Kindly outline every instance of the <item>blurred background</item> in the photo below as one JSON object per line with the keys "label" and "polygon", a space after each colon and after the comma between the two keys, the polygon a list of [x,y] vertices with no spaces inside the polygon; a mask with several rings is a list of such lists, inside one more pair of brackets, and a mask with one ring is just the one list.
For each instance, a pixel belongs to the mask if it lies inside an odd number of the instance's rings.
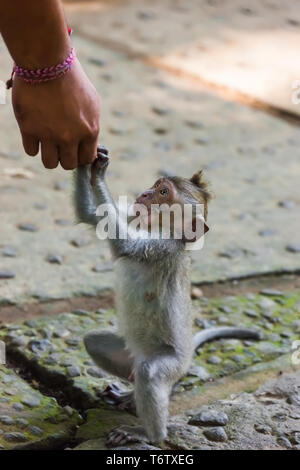
{"label": "blurred background", "polygon": [[[202,168],[214,194],[209,210],[209,231],[203,250],[193,254],[193,283],[200,284],[266,274],[295,273],[300,270],[300,224],[299,220],[300,192],[299,133],[300,111],[296,82],[300,77],[299,54],[300,4],[292,0],[243,0],[166,0],[70,1],[64,3],[67,20],[74,32],[72,38],[81,62],[102,98],[101,141],[112,152],[108,180],[114,196],[126,194],[133,196],[151,185],[160,174],[170,173],[187,176]],[[6,104],[0,106],[0,305],[5,306],[97,295],[112,285],[112,265],[106,244],[98,241],[93,232],[82,226],[74,226],[71,198],[72,174],[58,169],[51,171],[43,169],[39,158],[28,157],[24,153],[7,91]],[[3,82],[10,76],[12,62],[2,42],[0,48],[0,77]]]}
{"label": "blurred background", "polygon": [[[300,60],[300,2],[293,0],[134,0],[70,1],[63,2],[68,23],[73,30],[72,40],[82,65],[101,96],[102,106],[100,143],[110,149],[111,161],[106,179],[115,197],[126,194],[133,197],[149,187],[159,176],[170,173],[188,177],[202,168],[214,197],[209,206],[208,221],[209,229],[202,251],[192,252],[192,304],[195,331],[217,325],[239,325],[258,328],[263,334],[263,341],[225,339],[206,344],[198,351],[188,372],[174,387],[170,408],[172,418],[167,449],[300,449],[300,349],[300,154]],[[6,104],[0,104],[0,346],[7,351],[7,364],[0,367],[0,448],[52,449],[57,448],[106,449],[106,435],[115,425],[136,422],[133,416],[117,409],[107,390],[128,389],[128,383],[106,375],[88,357],[81,339],[89,329],[110,328],[116,323],[113,307],[113,266],[106,243],[98,241],[94,230],[75,224],[71,199],[72,173],[61,169],[45,170],[39,158],[25,156],[11,106],[11,92],[6,92]],[[0,80],[4,83],[10,76],[13,61],[0,41]],[[131,444],[130,448],[147,449],[146,444]]]}

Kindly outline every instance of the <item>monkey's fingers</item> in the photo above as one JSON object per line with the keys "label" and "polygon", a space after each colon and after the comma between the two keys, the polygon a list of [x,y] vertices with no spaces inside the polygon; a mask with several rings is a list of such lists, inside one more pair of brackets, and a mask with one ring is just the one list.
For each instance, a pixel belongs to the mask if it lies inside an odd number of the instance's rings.
{"label": "monkey's fingers", "polygon": [[107,148],[103,146],[99,145],[97,147],[97,157],[99,154],[103,154],[107,156],[108,156],[109,152]]}

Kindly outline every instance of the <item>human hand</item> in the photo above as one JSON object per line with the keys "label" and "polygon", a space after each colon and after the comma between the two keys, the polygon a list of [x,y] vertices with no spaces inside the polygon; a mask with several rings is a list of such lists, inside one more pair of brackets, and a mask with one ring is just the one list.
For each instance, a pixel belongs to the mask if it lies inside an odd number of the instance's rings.
{"label": "human hand", "polygon": [[42,161],[45,167],[49,169],[56,168],[59,162],[64,169],[71,170],[80,165],[91,163],[97,155],[97,142],[99,130],[100,103],[98,94],[84,72],[78,60],[74,60],[71,70],[62,77],[52,81],[31,85],[16,76],[13,83],[12,98],[14,112],[21,132],[24,149],[28,155],[35,156],[39,150],[39,142],[41,146]]}

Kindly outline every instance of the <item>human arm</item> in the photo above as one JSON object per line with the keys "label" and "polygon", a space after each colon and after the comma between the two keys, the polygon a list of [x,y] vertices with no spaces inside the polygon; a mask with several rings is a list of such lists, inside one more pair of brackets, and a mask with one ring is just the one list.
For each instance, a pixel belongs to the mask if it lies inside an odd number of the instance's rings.
{"label": "human arm", "polygon": [[[99,127],[99,98],[95,89],[86,76],[76,58],[71,70],[62,77],[45,83],[30,85],[18,77],[14,78],[12,99],[14,111],[21,133],[26,153],[33,156],[37,154],[41,145],[42,162],[46,168],[55,168],[60,161],[64,169],[74,169],[80,164],[90,163],[95,157]],[[59,64],[68,56],[71,46],[60,0],[0,0],[0,31],[11,55],[17,65],[24,68],[33,69]]]}

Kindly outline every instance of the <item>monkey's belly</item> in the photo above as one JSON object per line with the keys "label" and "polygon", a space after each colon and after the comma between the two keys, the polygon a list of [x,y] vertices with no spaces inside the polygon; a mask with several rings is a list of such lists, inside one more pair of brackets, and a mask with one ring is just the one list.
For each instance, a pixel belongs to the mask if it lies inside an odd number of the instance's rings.
{"label": "monkey's belly", "polygon": [[185,338],[190,336],[191,322],[189,308],[189,290],[187,297],[182,286],[173,286],[170,277],[170,272],[168,277],[159,272],[153,272],[148,268],[144,270],[130,260],[123,260],[117,263],[116,270],[116,291],[118,328],[119,332],[134,355],[145,355],[157,353],[158,349],[167,345],[176,348],[187,349],[186,354],[190,355],[190,341],[185,341]]}

